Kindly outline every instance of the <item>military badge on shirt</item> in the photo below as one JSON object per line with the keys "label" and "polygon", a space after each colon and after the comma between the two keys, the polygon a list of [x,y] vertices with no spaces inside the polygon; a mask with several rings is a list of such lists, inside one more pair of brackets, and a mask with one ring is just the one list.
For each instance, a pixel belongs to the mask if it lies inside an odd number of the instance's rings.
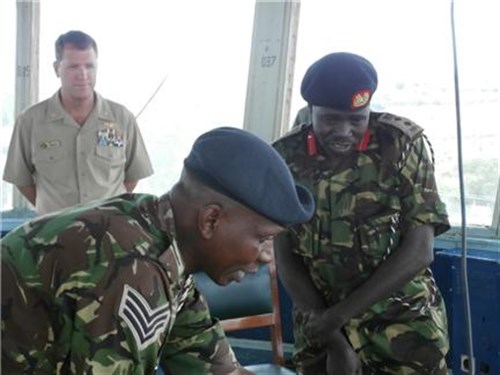
{"label": "military badge on shirt", "polygon": [[59,140],[44,140],[46,141],[41,141],[39,144],[40,148],[45,149],[50,149],[57,148],[61,146],[61,141]]}
{"label": "military badge on shirt", "polygon": [[133,335],[139,350],[143,350],[152,343],[156,341],[165,330],[170,320],[170,312],[168,303],[155,308],[151,307],[144,297],[137,291],[128,285],[125,285],[123,291],[119,309],[119,315],[126,323]]}
{"label": "military badge on shirt", "polygon": [[123,136],[123,134],[120,134],[117,129],[115,123],[111,122],[104,123],[105,127],[104,129],[99,129],[97,136],[97,144],[100,146],[123,147],[125,143]]}
{"label": "military badge on shirt", "polygon": [[351,106],[353,109],[360,108],[366,105],[370,100],[370,90],[366,89],[365,90],[361,90],[355,93],[352,98]]}

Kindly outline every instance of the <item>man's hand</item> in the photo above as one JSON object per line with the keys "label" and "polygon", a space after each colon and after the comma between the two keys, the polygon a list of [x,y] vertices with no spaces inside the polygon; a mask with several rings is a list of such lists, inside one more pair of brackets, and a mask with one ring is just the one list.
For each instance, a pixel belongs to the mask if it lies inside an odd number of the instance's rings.
{"label": "man's hand", "polygon": [[362,375],[362,366],[360,361],[355,351],[348,345],[341,347],[334,345],[326,348],[327,355],[326,366],[326,373],[329,375]]}
{"label": "man's hand", "polygon": [[306,336],[311,343],[321,346],[328,345],[328,343],[332,338],[330,333],[338,332],[343,325],[342,320],[334,315],[334,310],[331,308],[324,310],[312,310],[304,314],[306,321],[304,329]]}
{"label": "man's hand", "polygon": [[[341,324],[340,319],[333,314],[334,310],[332,308],[325,310],[314,310],[304,313],[305,333],[309,341],[314,345],[322,346],[326,353],[326,375],[362,375],[362,366],[357,354],[352,347],[347,339],[339,328]],[[334,328],[335,324],[336,319],[338,328]]]}

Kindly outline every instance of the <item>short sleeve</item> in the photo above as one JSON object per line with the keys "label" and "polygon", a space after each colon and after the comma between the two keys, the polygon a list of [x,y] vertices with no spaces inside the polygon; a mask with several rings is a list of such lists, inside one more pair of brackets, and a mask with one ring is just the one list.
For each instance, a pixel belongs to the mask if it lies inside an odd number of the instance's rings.
{"label": "short sleeve", "polygon": [[35,169],[32,162],[31,143],[31,125],[29,116],[24,115],[20,115],[15,124],[8,151],[7,158],[3,175],[3,180],[4,180],[15,185],[22,186],[34,185],[35,183],[33,176]]}
{"label": "short sleeve", "polygon": [[129,116],[127,120],[129,123],[129,127],[127,144],[126,157],[127,157],[125,169],[125,181],[133,181],[145,178],[153,174],[153,170],[149,156],[143,139],[138,125],[132,114],[128,114]]}
{"label": "short sleeve", "polygon": [[400,173],[401,177],[401,187],[402,213],[403,227],[412,228],[422,225],[430,225],[434,227],[436,236],[445,232],[450,228],[447,211],[444,203],[439,196],[434,174],[434,166],[429,157],[429,153],[425,144],[423,137],[419,137],[414,142],[410,144],[407,155]]}

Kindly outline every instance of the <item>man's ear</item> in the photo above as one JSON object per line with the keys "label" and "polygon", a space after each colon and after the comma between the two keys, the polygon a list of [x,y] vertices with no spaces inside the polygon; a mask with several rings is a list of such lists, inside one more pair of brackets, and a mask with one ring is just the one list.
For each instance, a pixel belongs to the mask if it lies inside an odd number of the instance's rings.
{"label": "man's ear", "polygon": [[59,66],[59,62],[58,61],[54,61],[53,66],[55,73],[58,78],[60,77],[58,70]]}
{"label": "man's ear", "polygon": [[205,239],[211,239],[220,223],[221,218],[222,214],[222,207],[217,204],[208,204],[200,209],[198,215],[198,228],[201,236]]}

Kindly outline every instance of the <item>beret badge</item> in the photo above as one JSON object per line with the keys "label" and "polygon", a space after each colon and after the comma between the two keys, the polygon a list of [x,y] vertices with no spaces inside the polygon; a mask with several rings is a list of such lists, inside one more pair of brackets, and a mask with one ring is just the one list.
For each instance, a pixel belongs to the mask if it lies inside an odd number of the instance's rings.
{"label": "beret badge", "polygon": [[370,100],[371,94],[370,90],[366,89],[357,92],[353,95],[351,103],[351,109],[355,109],[363,107],[368,104]]}

